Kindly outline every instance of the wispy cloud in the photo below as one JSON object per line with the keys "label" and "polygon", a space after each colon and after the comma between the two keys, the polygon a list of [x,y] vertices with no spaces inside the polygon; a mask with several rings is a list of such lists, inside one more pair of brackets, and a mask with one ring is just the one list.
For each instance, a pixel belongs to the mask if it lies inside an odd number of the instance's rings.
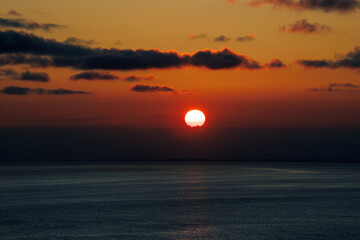
{"label": "wispy cloud", "polygon": [[335,88],[333,87],[337,87],[352,88],[358,88],[358,85],[357,85],[350,83],[331,83],[330,82],[329,87]]}
{"label": "wispy cloud", "polygon": [[278,59],[273,59],[269,62],[271,63],[266,64],[267,67],[272,68],[282,68],[287,66],[280,60]]}
{"label": "wispy cloud", "polygon": [[236,40],[239,42],[253,41],[255,38],[256,37],[252,34],[247,34],[249,35],[242,36],[237,38]]}
{"label": "wispy cloud", "polygon": [[198,39],[205,38],[208,36],[206,34],[202,33],[198,34],[191,34],[188,36],[188,40],[193,40]]}
{"label": "wispy cloud", "polygon": [[348,12],[355,11],[360,5],[358,0],[252,0],[247,4],[253,7],[258,7],[264,5],[270,5],[276,8],[286,8],[298,11],[311,10],[318,10],[326,12],[335,12],[333,11],[342,12]]}
{"label": "wispy cloud", "polygon": [[310,23],[305,19],[304,19],[296,21],[294,24],[290,24],[287,26],[280,26],[279,29],[280,32],[289,33],[293,33],[312,34],[323,34],[328,33],[332,31],[331,27],[328,26],[323,24],[317,23]]}
{"label": "wispy cloud", "polygon": [[328,87],[324,88],[311,88],[306,90],[306,91],[311,92],[357,92],[358,85],[353,84],[349,83],[332,83],[328,84]]}
{"label": "wispy cloud", "polygon": [[11,68],[3,68],[5,69],[0,69],[0,76],[11,77],[13,77],[18,76],[18,72]]}
{"label": "wispy cloud", "polygon": [[12,19],[0,18],[0,27],[5,28],[14,28],[30,30],[37,30],[50,31],[54,29],[64,28],[66,26],[56,24],[48,23],[44,23],[42,24],[34,21],[30,21],[25,19],[20,18],[16,19]]}
{"label": "wispy cloud", "polygon": [[101,43],[94,40],[86,40],[74,37],[70,37],[68,38],[64,41],[65,44],[76,45],[85,46],[89,46]]}
{"label": "wispy cloud", "polygon": [[0,53],[0,66],[11,65],[18,65],[25,64],[29,65],[33,67],[47,67],[51,65],[52,65],[52,61],[50,58],[46,57],[34,56],[30,56],[23,54],[9,54],[1,55]]}
{"label": "wispy cloud", "polygon": [[214,39],[214,41],[219,42],[224,42],[229,41],[232,39],[228,37],[225,36],[225,35],[221,35],[219,36]]}
{"label": "wispy cloud", "polygon": [[118,46],[122,45],[122,42],[119,40],[118,40],[113,43],[113,44]]}
{"label": "wispy cloud", "polygon": [[8,11],[7,15],[12,16],[20,17],[23,15],[15,10],[11,10],[9,11]]}

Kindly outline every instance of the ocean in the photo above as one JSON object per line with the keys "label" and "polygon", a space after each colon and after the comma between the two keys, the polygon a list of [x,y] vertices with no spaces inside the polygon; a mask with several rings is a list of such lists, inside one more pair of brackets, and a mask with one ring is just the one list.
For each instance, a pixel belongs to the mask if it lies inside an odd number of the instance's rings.
{"label": "ocean", "polygon": [[84,162],[28,163],[24,162],[2,163],[0,169],[0,239],[7,240],[129,240],[152,239],[197,240],[242,239],[246,240],[313,239],[360,239],[360,163],[293,162],[200,162],[182,161],[114,162],[97,162]]}

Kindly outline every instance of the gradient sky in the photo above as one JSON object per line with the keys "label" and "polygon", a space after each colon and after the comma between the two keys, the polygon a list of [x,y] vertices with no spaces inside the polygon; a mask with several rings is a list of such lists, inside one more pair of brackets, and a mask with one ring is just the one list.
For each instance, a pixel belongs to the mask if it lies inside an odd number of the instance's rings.
{"label": "gradient sky", "polygon": [[[146,127],[175,127],[184,125],[183,118],[187,110],[198,107],[207,114],[207,126],[220,127],[360,127],[360,121],[360,50],[355,48],[360,45],[358,0],[337,0],[335,5],[326,5],[327,0],[313,1],[313,5],[299,5],[297,1],[287,1],[283,4],[276,0],[264,1],[186,0],[106,0],[100,1],[90,0],[64,1],[42,0],[32,1],[22,0],[0,1],[1,9],[0,15],[0,123],[0,127],[39,126],[108,125]],[[185,63],[160,68],[152,66],[123,70],[124,61],[118,59],[110,63],[117,69],[106,69],[102,66],[93,68],[79,67],[76,56],[65,56],[66,60],[75,57],[75,62],[64,67],[52,63],[45,67],[1,61],[9,56],[42,57],[54,62],[58,55],[43,51],[23,50],[24,44],[13,40],[19,36],[28,39],[45,39],[46,44],[57,41],[62,48],[74,44],[76,49],[86,49],[104,57],[104,49],[116,49],[115,57],[121,56],[123,50],[156,50],[163,55],[173,50]],[[118,79],[70,79],[84,72],[92,74],[113,76]],[[193,60],[194,53],[211,49],[213,54],[211,59],[204,58]],[[234,59],[257,61],[257,68],[242,64],[232,65]],[[135,64],[146,60],[150,65],[154,62],[145,55],[136,57]],[[232,51],[225,52],[230,58],[217,56],[226,48]],[[22,88],[22,94],[6,87]],[[136,85],[140,85],[141,92],[130,90]],[[66,92],[57,89],[71,90]]]}

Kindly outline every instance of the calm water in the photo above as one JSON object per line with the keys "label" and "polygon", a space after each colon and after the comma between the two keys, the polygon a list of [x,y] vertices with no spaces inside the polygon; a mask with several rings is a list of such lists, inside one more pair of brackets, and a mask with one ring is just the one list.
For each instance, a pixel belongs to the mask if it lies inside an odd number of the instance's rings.
{"label": "calm water", "polygon": [[102,164],[88,163],[84,164],[65,163],[54,165],[2,165],[0,169],[0,239],[28,240],[77,239],[101,240],[114,239],[138,240],[143,239],[250,239],[360,239],[360,164],[318,163],[314,164],[304,163],[254,163],[224,164],[212,163],[190,164],[166,164],[162,163],[140,164]]}

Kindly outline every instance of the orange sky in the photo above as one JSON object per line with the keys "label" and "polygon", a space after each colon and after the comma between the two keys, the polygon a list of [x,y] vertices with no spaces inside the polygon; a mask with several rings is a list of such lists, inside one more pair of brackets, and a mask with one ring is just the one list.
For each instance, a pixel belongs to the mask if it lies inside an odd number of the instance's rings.
{"label": "orange sky", "polygon": [[[356,10],[346,12],[315,10],[298,10],[265,6],[253,7],[246,5],[247,1],[236,1],[232,3],[220,0],[149,0],[57,1],[42,0],[34,1],[18,0],[8,1],[0,0],[2,19],[24,19],[41,23],[51,23],[66,26],[48,31],[0,26],[0,31],[21,31],[62,42],[71,37],[95,42],[87,48],[145,49],[174,50],[181,54],[193,54],[199,50],[210,49],[216,51],[226,48],[257,61],[264,66],[275,58],[280,60],[287,66],[280,68],[247,69],[241,68],[229,68],[214,70],[203,67],[185,66],[178,68],[135,70],[128,71],[99,69],[94,70],[76,69],[69,67],[52,67],[42,68],[25,65],[3,65],[0,69],[13,69],[18,72],[46,72],[50,78],[49,82],[15,80],[1,75],[0,88],[11,86],[50,89],[66,89],[95,93],[90,95],[38,95],[30,94],[25,96],[0,94],[0,126],[103,125],[144,126],[148,127],[169,126],[182,126],[185,111],[192,108],[202,108],[207,115],[207,125],[217,127],[326,127],[330,126],[339,127],[359,126],[360,95],[357,87],[349,89],[341,86],[341,91],[327,91],[330,83],[359,85],[360,76],[359,68],[306,68],[296,63],[297,60],[336,60],[354,49],[360,42],[358,27],[360,15]],[[278,30],[280,26],[287,26],[305,18],[309,23],[329,26],[331,31],[324,33],[307,33],[301,32],[285,33]],[[119,80],[70,80],[71,76],[85,71],[107,72],[119,76]],[[176,89],[177,94],[160,92],[135,92],[128,90],[136,84],[156,86],[168,86]],[[130,82],[121,79],[132,75],[145,77],[151,74],[155,79]],[[254,40],[242,41],[235,40],[250,34],[254,35]],[[14,10],[23,16],[8,15],[9,10]],[[222,34],[228,41],[213,41]],[[191,34],[204,37],[188,39]],[[315,88],[321,91],[306,91]]]}

